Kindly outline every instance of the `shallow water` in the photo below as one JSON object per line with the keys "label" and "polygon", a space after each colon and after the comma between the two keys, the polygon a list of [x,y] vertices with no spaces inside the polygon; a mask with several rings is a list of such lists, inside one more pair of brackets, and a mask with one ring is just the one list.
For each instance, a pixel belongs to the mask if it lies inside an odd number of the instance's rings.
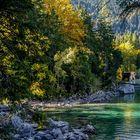
{"label": "shallow water", "polygon": [[137,92],[137,93],[124,96],[120,97],[112,102],[113,103],[101,104],[91,104],[83,105],[71,108],[71,109],[60,108],[49,110],[47,111],[48,117],[50,116],[58,119],[59,120],[63,120],[67,121],[74,126],[80,126],[88,124],[91,124],[95,126],[97,130],[97,135],[95,136],[91,136],[90,140],[140,140],[140,92]]}

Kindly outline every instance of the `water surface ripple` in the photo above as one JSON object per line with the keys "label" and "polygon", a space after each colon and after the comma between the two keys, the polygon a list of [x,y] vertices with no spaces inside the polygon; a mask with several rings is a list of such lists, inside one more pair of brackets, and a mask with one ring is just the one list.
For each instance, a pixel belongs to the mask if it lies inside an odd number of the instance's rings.
{"label": "water surface ripple", "polygon": [[47,111],[48,116],[50,116],[58,119],[59,120],[64,120],[69,122],[74,126],[79,126],[79,127],[88,123],[93,124],[97,129],[98,134],[95,136],[91,136],[90,140],[140,140],[140,92],[137,92],[137,93],[120,97],[112,102],[113,103],[101,104],[91,104],[83,105],[71,108],[72,109],[65,109],[65,108],[50,110]]}

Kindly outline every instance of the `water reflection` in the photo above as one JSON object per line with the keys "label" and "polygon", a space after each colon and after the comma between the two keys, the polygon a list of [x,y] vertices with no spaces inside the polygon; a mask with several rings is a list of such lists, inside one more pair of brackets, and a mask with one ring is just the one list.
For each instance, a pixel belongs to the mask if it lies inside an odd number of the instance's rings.
{"label": "water reflection", "polygon": [[136,93],[138,94],[134,94],[126,95],[123,97],[118,98],[114,103],[106,104],[98,104],[100,105],[93,104],[78,106],[71,109],[58,109],[55,111],[48,111],[48,116],[50,115],[51,117],[54,116],[58,119],[67,121],[71,123],[72,125],[77,126],[84,125],[88,123],[94,124],[98,132],[97,136],[93,136],[89,139],[94,140],[140,140],[140,93]]}
{"label": "water reflection", "polygon": [[124,101],[127,102],[134,102],[135,96],[135,94],[128,94],[130,95],[125,95],[123,98]]}

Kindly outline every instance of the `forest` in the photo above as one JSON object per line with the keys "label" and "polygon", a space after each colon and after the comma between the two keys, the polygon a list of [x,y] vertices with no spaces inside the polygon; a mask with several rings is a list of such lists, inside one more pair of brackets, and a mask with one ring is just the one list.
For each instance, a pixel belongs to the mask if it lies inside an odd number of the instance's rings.
{"label": "forest", "polygon": [[[68,97],[74,95],[92,94],[93,93],[101,88],[109,88],[112,83],[119,80],[117,74],[121,71],[139,71],[140,66],[139,61],[140,57],[139,52],[139,42],[140,40],[135,33],[114,34],[111,23],[101,18],[98,22],[92,20],[92,18],[85,9],[78,7],[80,8],[74,10],[74,7],[69,0],[57,0],[53,1],[47,0],[41,1],[33,0],[35,1],[25,0],[20,1],[18,0],[2,0],[0,9],[1,19],[0,32],[0,72],[1,98],[7,98],[11,100],[18,100],[22,98],[39,98],[50,99]],[[100,16],[104,16],[102,12]]]}
{"label": "forest", "polygon": [[[140,3],[136,0],[113,0],[113,4],[106,0],[101,0],[100,3],[96,0],[90,1],[72,0],[0,0],[0,104],[7,103],[14,104],[21,103],[25,100],[30,101],[50,101],[68,99],[71,97],[82,97],[92,95],[101,90],[110,91],[114,85],[116,86],[121,83],[124,72],[135,72],[137,78],[140,78],[140,41],[139,30],[139,13]],[[114,12],[112,5],[115,3],[117,13]],[[44,115],[40,112],[41,120]]]}

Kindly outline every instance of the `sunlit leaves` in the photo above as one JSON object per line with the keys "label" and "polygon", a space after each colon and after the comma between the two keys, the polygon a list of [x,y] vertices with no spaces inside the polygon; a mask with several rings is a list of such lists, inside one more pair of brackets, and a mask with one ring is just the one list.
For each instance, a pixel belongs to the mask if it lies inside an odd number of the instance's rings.
{"label": "sunlit leaves", "polygon": [[80,42],[81,44],[81,39],[85,36],[84,29],[84,25],[82,19],[80,17],[79,13],[75,11],[72,5],[69,0],[45,0],[45,7],[47,12],[50,13],[54,10],[58,16],[59,19],[63,25],[62,28],[62,32],[66,35],[66,39],[68,39],[68,40],[79,44]]}
{"label": "sunlit leaves", "polygon": [[30,90],[32,93],[33,94],[37,96],[44,96],[45,92],[45,90],[43,90],[41,83],[37,82],[32,82],[31,87],[30,85]]}
{"label": "sunlit leaves", "polygon": [[116,42],[116,48],[120,50],[122,52],[123,58],[123,66],[122,64],[123,71],[136,71],[136,60],[137,56],[140,52],[136,45],[137,43],[137,39],[134,33],[133,35],[130,34],[125,34],[121,36],[119,36],[117,37]]}
{"label": "sunlit leaves", "polygon": [[117,81],[121,81],[122,80],[122,76],[123,72],[121,67],[119,67],[117,71],[116,76]]}

